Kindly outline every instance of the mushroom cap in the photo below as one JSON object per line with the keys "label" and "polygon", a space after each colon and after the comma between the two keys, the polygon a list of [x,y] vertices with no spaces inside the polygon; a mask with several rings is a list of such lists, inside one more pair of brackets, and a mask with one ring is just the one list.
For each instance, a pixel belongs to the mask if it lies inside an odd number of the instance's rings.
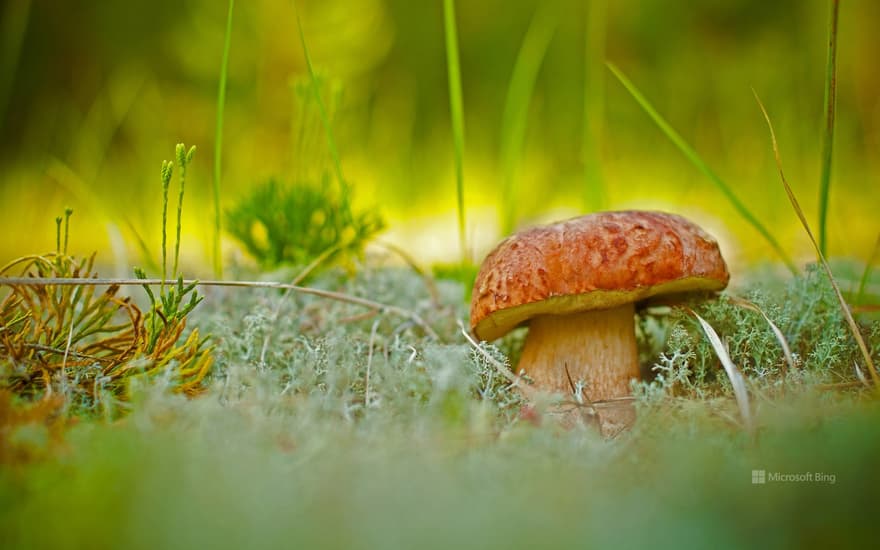
{"label": "mushroom cap", "polygon": [[471,327],[475,335],[482,340],[494,340],[535,316],[547,314],[569,314],[594,309],[605,309],[663,294],[674,294],[692,291],[719,291],[727,286],[729,274],[716,241],[699,227],[681,216],[657,211],[620,211],[596,213],[521,231],[505,239],[486,257],[475,280],[471,306]]}

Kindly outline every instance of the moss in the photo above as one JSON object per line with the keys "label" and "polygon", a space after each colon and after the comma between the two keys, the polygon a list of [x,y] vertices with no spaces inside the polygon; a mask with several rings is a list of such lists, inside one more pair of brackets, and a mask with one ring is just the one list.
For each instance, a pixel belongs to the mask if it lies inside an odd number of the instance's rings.
{"label": "moss", "polygon": [[[639,419],[632,430],[606,441],[588,427],[567,428],[520,413],[521,399],[485,358],[463,342],[453,321],[466,318],[462,286],[438,280],[439,303],[433,301],[422,277],[408,270],[368,266],[351,279],[328,271],[313,284],[410,308],[429,320],[440,336],[434,339],[417,326],[390,316],[363,318],[359,307],[295,294],[284,300],[269,290],[219,291],[192,313],[191,323],[217,336],[216,367],[207,380],[208,392],[193,400],[171,393],[169,386],[143,379],[133,383],[129,414],[119,422],[85,421],[67,431],[67,452],[55,453],[16,477],[0,471],[0,531],[12,547],[92,546],[96,535],[127,547],[276,547],[280,545],[363,547],[563,547],[617,544],[680,547],[682,542],[724,548],[759,543],[791,546],[829,540],[858,542],[873,534],[865,511],[875,509],[877,494],[870,485],[878,451],[876,433],[880,413],[875,402],[846,391],[821,389],[819,382],[855,379],[845,364],[855,356],[852,342],[833,343],[841,323],[817,274],[750,288],[745,291],[784,331],[802,360],[781,393],[782,358],[763,318],[724,299],[691,304],[725,337],[753,392],[758,431],[753,438],[732,421],[737,411],[713,354],[690,318],[676,312],[643,316],[639,323],[644,355],[654,367],[654,380],[637,385]],[[751,484],[752,471],[814,474],[813,482]],[[506,362],[521,335],[513,335],[495,345],[480,345],[495,360]],[[823,365],[813,350],[826,347],[834,360]],[[871,323],[865,327],[876,354],[878,327]]]}
{"label": "moss", "polygon": [[[862,363],[857,346],[847,326],[826,275],[811,265],[804,274],[784,281],[763,281],[750,284],[739,293],[760,308],[782,332],[791,350],[795,362],[793,371],[789,370],[780,344],[766,320],[758,313],[742,307],[725,294],[713,300],[691,301],[688,305],[708,321],[722,337],[735,364],[740,368],[752,387],[761,392],[778,392],[784,383],[791,385],[847,383],[858,380],[853,365]],[[653,375],[651,383],[663,388],[667,394],[699,398],[730,394],[730,387],[716,356],[694,319],[679,309],[667,315],[640,322],[643,349],[657,349],[657,338],[665,338],[665,345],[649,361]],[[861,328],[876,361],[880,356],[880,322],[863,318]]]}

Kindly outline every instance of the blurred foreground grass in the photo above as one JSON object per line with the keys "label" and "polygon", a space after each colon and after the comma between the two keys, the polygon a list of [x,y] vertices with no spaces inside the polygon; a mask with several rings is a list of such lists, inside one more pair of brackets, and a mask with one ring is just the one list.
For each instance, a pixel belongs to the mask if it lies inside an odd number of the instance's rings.
{"label": "blurred foreground grass", "polygon": [[[308,404],[280,409],[276,400],[247,399],[233,405],[221,405],[214,397],[188,403],[179,398],[150,396],[122,424],[83,424],[71,430],[66,450],[50,462],[31,467],[23,479],[4,473],[0,479],[4,546],[26,548],[231,548],[324,547],[351,548],[563,548],[595,546],[710,547],[716,548],[869,545],[876,535],[872,517],[879,502],[876,464],[880,410],[875,404],[814,394],[778,403],[760,417],[765,426],[755,444],[723,424],[696,402],[684,418],[668,420],[661,409],[650,413],[633,432],[610,442],[582,430],[566,432],[520,424],[499,434],[480,420],[491,413],[475,405],[458,426],[445,426],[438,417],[368,419],[353,426],[319,421]],[[752,484],[752,470],[812,475],[811,481]]]}

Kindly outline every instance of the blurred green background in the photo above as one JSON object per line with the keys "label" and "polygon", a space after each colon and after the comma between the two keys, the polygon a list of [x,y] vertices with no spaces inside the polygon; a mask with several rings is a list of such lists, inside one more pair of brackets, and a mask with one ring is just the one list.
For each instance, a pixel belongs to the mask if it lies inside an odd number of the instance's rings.
{"label": "blurred green background", "polygon": [[[615,2],[481,0],[457,4],[466,131],[465,181],[468,235],[477,260],[500,238],[502,209],[513,208],[517,224],[563,217],[599,208],[662,208],[691,216],[717,236],[734,267],[777,258],[752,228],[742,223],[719,192],[680,155],[603,65],[605,58],[618,65],[798,259],[810,259],[809,244],[786,199],[775,168],[767,130],[749,87],[758,91],[775,123],[786,173],[812,222],[816,222],[828,2],[738,0],[712,1],[619,0]],[[201,0],[11,2],[0,8],[0,232],[0,261],[54,248],[54,218],[67,204],[74,208],[72,252],[100,250],[105,260],[125,267],[141,262],[136,233],[158,252],[161,203],[160,164],[180,141],[199,147],[189,176],[184,218],[183,263],[192,274],[210,273],[211,188],[217,88],[227,10],[226,2]],[[345,173],[360,208],[377,206],[389,224],[384,237],[426,262],[455,261],[459,255],[455,211],[455,181],[441,3],[400,0],[319,0],[298,3],[312,59],[322,78]],[[317,181],[330,167],[320,121],[303,100],[308,75],[290,0],[260,0],[236,4],[231,45],[222,179],[223,207],[231,207],[249,187],[270,178]],[[880,199],[880,77],[874,57],[880,50],[880,2],[848,0],[840,10],[838,113],[829,226],[831,255],[867,259],[878,231],[876,212]],[[504,109],[514,65],[531,24],[550,42],[531,51],[539,69],[528,105],[523,145],[504,161]],[[223,241],[227,260],[245,256],[228,238]],[[506,173],[513,191],[503,200]],[[586,184],[602,181],[601,193]]]}

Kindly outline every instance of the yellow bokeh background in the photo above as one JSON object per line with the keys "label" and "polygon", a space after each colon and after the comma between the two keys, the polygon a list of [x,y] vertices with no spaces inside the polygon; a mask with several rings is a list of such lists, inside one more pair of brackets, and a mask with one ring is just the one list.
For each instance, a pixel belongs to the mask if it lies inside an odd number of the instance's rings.
{"label": "yellow bokeh background", "polygon": [[[519,225],[571,216],[596,208],[657,208],[689,215],[718,237],[734,267],[777,261],[770,247],[734,211],[722,194],[677,151],[602,64],[607,59],[620,67],[799,261],[811,259],[810,247],[779,182],[766,127],[750,89],[760,94],[776,126],[787,175],[812,223],[817,219],[828,8],[824,2],[738,0],[682,2],[639,0],[595,3],[561,0],[551,3],[552,34],[528,102],[524,145],[517,156],[513,191],[505,198],[501,154],[504,105],[517,56],[536,11],[547,2],[485,0],[457,3],[466,131],[465,196],[470,251],[478,260],[502,235],[500,216],[505,205],[514,204]],[[199,147],[189,175],[184,217],[183,265],[195,275],[210,274],[213,152],[217,89],[227,8],[225,1],[161,1],[121,3],[13,2],[2,8],[3,55],[0,61],[0,232],[0,262],[54,248],[54,218],[68,205],[74,208],[72,250],[80,254],[95,251],[122,274],[143,260],[137,237],[158,254],[161,204],[160,162],[171,158],[177,141]],[[346,179],[352,183],[358,208],[379,208],[389,225],[383,236],[425,263],[456,261],[459,257],[454,169],[441,1],[323,0],[297,3],[311,57],[321,77]],[[316,181],[332,168],[325,137],[315,111],[303,100],[308,79],[293,3],[287,0],[238,1],[233,20],[223,153],[222,204],[226,210],[252,186],[274,176],[285,181]],[[876,213],[880,200],[880,78],[874,57],[880,50],[880,4],[871,0],[850,0],[840,10],[837,128],[828,227],[831,255],[866,260],[880,229]],[[601,174],[603,201],[587,200],[585,171]],[[248,261],[232,239],[223,236],[226,260]],[[599,114],[588,122],[598,143],[584,147],[585,112]]]}

